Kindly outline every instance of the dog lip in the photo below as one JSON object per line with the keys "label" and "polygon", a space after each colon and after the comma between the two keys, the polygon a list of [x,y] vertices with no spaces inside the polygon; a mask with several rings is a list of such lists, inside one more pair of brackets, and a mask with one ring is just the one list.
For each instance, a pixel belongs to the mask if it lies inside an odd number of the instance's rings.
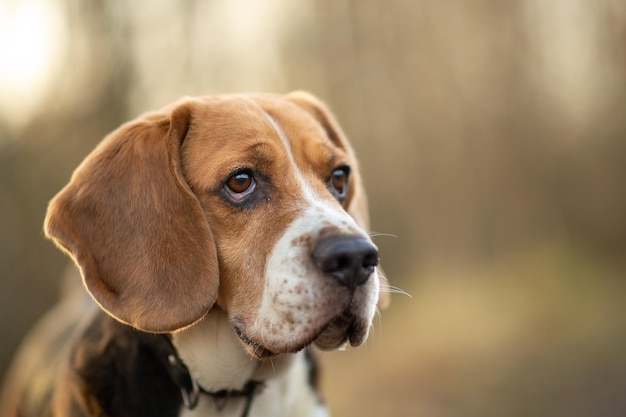
{"label": "dog lip", "polygon": [[252,348],[251,353],[253,355],[260,359],[267,359],[272,357],[277,356],[277,354],[258,343],[254,341],[249,338],[241,331],[239,327],[234,326],[235,333],[243,343]]}
{"label": "dog lip", "polygon": [[341,314],[332,319],[315,338],[314,341],[317,347],[324,350],[331,350],[336,349],[343,345],[347,341],[349,340],[353,346],[352,340],[357,338],[355,336],[357,328],[357,319],[351,311],[348,309]]}

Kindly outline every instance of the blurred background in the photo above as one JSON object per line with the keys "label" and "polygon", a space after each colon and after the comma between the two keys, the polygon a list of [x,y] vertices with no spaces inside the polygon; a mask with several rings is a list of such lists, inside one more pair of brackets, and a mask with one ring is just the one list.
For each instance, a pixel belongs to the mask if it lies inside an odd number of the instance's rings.
{"label": "blurred background", "polygon": [[359,155],[370,199],[372,226],[389,281],[411,295],[394,294],[390,307],[377,318],[371,338],[363,348],[323,354],[323,393],[335,416],[453,417],[462,416],[626,416],[626,11],[624,0],[416,1],[332,0],[291,1],[271,0],[132,0],[0,0],[0,374],[4,372],[22,336],[55,300],[68,259],[43,238],[42,223],[48,200],[67,182],[72,171],[105,134],[144,111],[156,109],[181,96],[225,92],[310,90],[331,106]]}

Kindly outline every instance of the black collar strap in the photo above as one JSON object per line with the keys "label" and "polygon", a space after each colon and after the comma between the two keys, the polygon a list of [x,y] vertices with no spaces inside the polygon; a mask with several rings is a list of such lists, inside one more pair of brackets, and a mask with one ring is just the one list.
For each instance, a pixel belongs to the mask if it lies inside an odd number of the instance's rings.
{"label": "black collar strap", "polygon": [[255,395],[261,393],[264,387],[264,383],[259,381],[249,380],[242,390],[222,390],[214,392],[209,392],[201,388],[200,389],[201,393],[212,397],[217,409],[221,411],[229,398],[243,397],[245,400],[245,406],[241,415],[243,417],[247,417],[249,413]]}
{"label": "black collar strap", "polygon": [[212,397],[217,409],[222,410],[229,398],[245,398],[245,405],[241,417],[247,417],[249,413],[253,399],[256,395],[261,393],[265,384],[260,381],[249,380],[241,390],[232,390],[208,391],[199,386],[197,382],[191,375],[187,367],[182,361],[179,356],[169,337],[164,334],[154,334],[139,332],[141,336],[153,350],[159,359],[165,366],[170,377],[180,390],[182,399],[184,404],[187,409],[192,410],[197,406],[200,394],[206,395]]}

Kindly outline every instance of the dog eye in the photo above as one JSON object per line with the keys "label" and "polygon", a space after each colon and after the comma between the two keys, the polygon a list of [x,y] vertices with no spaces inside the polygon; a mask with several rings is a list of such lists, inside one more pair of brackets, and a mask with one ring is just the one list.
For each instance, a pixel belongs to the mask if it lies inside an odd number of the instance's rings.
{"label": "dog eye", "polygon": [[230,197],[236,201],[240,201],[253,192],[256,187],[256,183],[252,174],[249,170],[244,170],[235,173],[227,179],[224,187]]}
{"label": "dog eye", "polygon": [[333,170],[327,182],[330,190],[337,199],[341,201],[345,198],[347,191],[350,168],[346,166],[342,166]]}

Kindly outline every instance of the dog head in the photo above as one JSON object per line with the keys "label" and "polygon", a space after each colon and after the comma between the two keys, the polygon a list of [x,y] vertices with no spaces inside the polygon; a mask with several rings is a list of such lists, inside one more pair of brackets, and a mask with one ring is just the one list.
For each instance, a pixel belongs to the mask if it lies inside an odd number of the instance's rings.
{"label": "dog head", "polygon": [[385,303],[387,294],[381,291],[377,249],[367,236],[368,224],[366,200],[353,150],[330,113],[317,99],[303,92],[286,95],[232,95],[182,99],[157,112],[146,114],[112,132],[77,168],[67,186],[49,203],[44,230],[79,266],[86,288],[103,310],[122,322],[147,332],[174,332],[200,321],[212,307],[226,311],[233,328],[251,355],[262,357],[297,351],[313,342],[325,349],[333,349],[348,341],[359,346],[366,338],[378,303]]}

